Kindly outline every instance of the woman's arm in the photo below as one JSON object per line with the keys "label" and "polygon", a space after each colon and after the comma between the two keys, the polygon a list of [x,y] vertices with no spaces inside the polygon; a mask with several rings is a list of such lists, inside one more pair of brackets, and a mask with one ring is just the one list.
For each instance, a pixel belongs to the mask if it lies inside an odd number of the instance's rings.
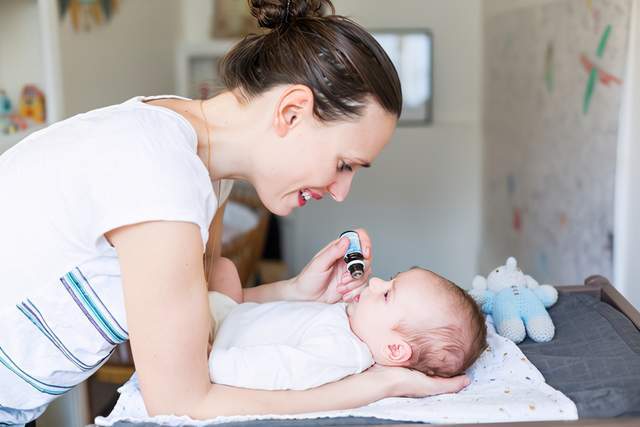
{"label": "woman's arm", "polygon": [[288,300],[299,300],[303,299],[296,294],[295,278],[289,279],[280,281],[242,289],[243,295],[243,301],[248,302],[254,302],[261,303],[273,301]]}
{"label": "woman's arm", "polygon": [[465,385],[463,377],[445,380],[426,377],[401,368],[386,368],[376,369],[307,391],[258,391],[210,384],[207,359],[207,338],[209,330],[209,310],[202,261],[203,246],[197,225],[184,222],[149,222],[127,226],[111,231],[107,236],[117,250],[121,268],[128,327],[134,359],[146,408],[150,415],[167,414],[188,415],[196,419],[206,419],[221,415],[298,413],[358,407],[388,396],[435,394],[459,390]]}

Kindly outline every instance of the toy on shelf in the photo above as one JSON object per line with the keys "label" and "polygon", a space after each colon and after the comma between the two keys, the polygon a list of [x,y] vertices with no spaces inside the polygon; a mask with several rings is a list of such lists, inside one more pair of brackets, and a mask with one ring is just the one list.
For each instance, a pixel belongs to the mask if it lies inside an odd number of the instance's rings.
{"label": "toy on shelf", "polygon": [[8,117],[11,122],[14,123],[18,130],[26,130],[29,126],[26,119],[21,116],[17,114],[10,114]]}
{"label": "toy on shelf", "polygon": [[10,135],[16,133],[18,130],[18,126],[7,117],[9,116],[0,116],[0,130],[2,134]]}
{"label": "toy on shelf", "polygon": [[0,89],[0,133],[5,134],[12,134],[18,131],[18,126],[8,117],[12,109],[12,105],[10,100],[5,91]]}
{"label": "toy on shelf", "polygon": [[554,337],[555,329],[553,322],[546,309],[556,303],[558,296],[557,290],[552,285],[540,285],[530,276],[526,275],[518,268],[516,259],[512,257],[507,259],[506,264],[495,269],[485,278],[481,276],[477,276],[473,279],[472,288],[469,293],[480,306],[484,313],[492,315],[497,332],[501,335],[517,343],[522,342],[527,335],[536,342],[548,342]]}
{"label": "toy on shelf", "polygon": [[10,100],[9,98],[4,90],[0,89],[0,116],[6,115],[10,113],[12,109],[12,105]]}
{"label": "toy on shelf", "polygon": [[19,104],[19,112],[20,116],[31,119],[37,123],[44,123],[46,119],[45,112],[45,100],[44,93],[34,85],[26,85],[22,91]]}

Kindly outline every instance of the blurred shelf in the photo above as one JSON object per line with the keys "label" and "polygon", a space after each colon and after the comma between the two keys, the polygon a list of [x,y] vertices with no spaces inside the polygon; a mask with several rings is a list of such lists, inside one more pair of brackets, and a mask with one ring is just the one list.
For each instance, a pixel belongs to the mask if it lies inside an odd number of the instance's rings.
{"label": "blurred shelf", "polygon": [[176,94],[196,99],[202,97],[202,86],[206,86],[209,93],[205,94],[206,98],[212,96],[222,88],[221,83],[218,78],[218,63],[239,40],[235,39],[212,39],[205,42],[194,43],[192,42],[184,43],[178,46],[176,54]]}
{"label": "blurred shelf", "polygon": [[42,129],[48,125],[43,124],[41,125],[34,125],[28,128],[27,130],[18,132],[10,135],[0,134],[0,155],[29,135],[34,132]]}
{"label": "blurred shelf", "polygon": [[[11,36],[0,37],[0,51],[2,55],[0,62],[0,88],[6,92],[15,107],[19,105],[19,98],[23,87],[28,84],[36,85],[45,95],[47,123],[53,123],[63,118],[63,106],[62,91],[58,1],[50,0],[0,0],[0,32]],[[26,131],[7,136],[0,131],[0,153],[5,151],[32,132],[43,127],[34,125]]]}

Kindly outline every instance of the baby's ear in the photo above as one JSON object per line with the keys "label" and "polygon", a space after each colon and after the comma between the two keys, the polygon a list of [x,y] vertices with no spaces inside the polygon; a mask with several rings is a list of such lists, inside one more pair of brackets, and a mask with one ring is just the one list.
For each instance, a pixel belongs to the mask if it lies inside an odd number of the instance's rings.
{"label": "baby's ear", "polygon": [[410,345],[405,341],[401,341],[386,345],[386,356],[391,363],[396,364],[401,364],[407,361],[411,358],[412,354],[412,350]]}

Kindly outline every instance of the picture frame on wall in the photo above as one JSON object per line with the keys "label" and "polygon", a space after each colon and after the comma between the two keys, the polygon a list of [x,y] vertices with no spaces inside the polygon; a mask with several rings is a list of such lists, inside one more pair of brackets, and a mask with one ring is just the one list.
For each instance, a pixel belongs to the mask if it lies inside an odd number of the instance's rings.
{"label": "picture frame on wall", "polygon": [[427,29],[386,30],[372,30],[371,33],[380,44],[388,55],[396,68],[401,82],[403,99],[403,111],[398,123],[401,126],[413,126],[428,125],[433,122],[433,36],[431,31]]}

